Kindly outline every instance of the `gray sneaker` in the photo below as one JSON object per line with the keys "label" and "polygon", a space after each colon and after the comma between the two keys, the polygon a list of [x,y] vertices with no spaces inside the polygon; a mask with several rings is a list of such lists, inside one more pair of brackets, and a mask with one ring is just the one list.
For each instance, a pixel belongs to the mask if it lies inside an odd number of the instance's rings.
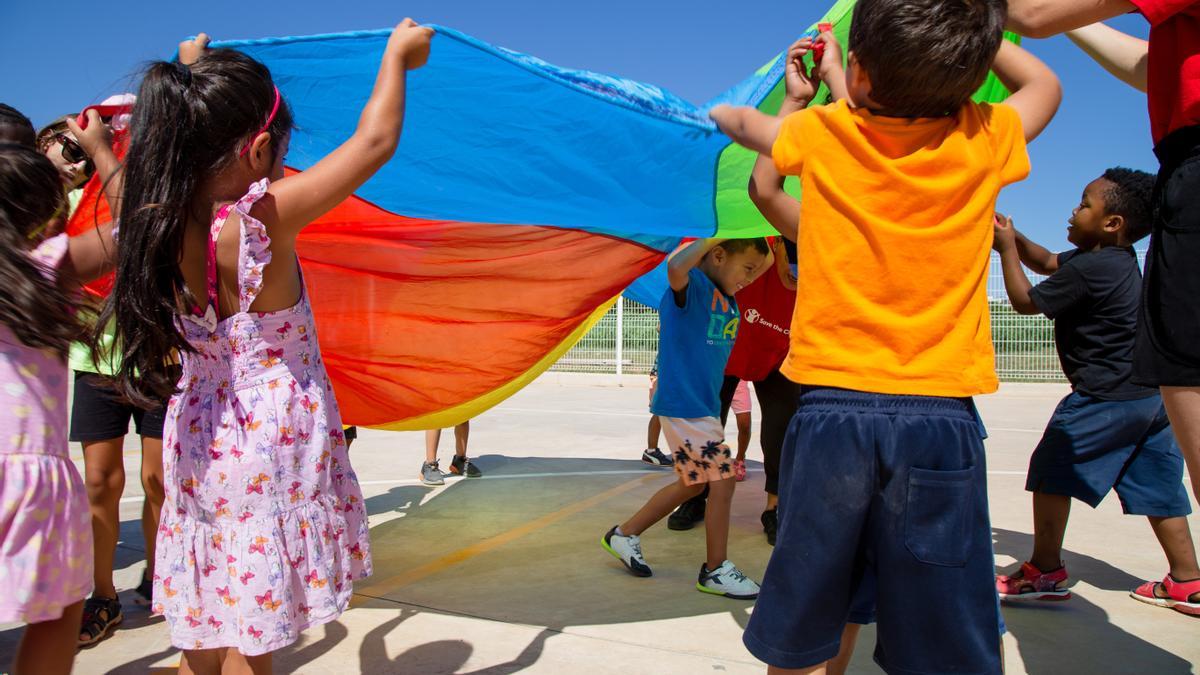
{"label": "gray sneaker", "polygon": [[424,462],[421,468],[420,479],[423,484],[431,486],[439,486],[444,484],[444,477],[438,466],[438,462]]}
{"label": "gray sneaker", "polygon": [[726,560],[715,570],[708,570],[706,564],[702,564],[696,586],[701,592],[717,595],[722,595],[729,598],[749,600],[757,598],[760,589],[758,584],[748,578],[730,561]]}
{"label": "gray sneaker", "polygon": [[616,525],[603,536],[601,541],[603,548],[623,563],[632,575],[640,577],[652,577],[652,571],[645,560],[640,543],[640,538],[635,535],[626,536],[617,534],[617,526]]}

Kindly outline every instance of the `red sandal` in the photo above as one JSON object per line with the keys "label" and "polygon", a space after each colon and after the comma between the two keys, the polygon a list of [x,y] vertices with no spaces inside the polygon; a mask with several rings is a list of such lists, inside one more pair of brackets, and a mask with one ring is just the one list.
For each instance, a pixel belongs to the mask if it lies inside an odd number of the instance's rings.
{"label": "red sandal", "polygon": [[[1129,593],[1131,597],[1145,603],[1174,610],[1192,616],[1200,616],[1200,602],[1192,601],[1193,596],[1200,594],[1200,578],[1183,582],[1176,581],[1169,573],[1161,582],[1148,581]],[[1159,597],[1157,590],[1159,586],[1167,597]]]}

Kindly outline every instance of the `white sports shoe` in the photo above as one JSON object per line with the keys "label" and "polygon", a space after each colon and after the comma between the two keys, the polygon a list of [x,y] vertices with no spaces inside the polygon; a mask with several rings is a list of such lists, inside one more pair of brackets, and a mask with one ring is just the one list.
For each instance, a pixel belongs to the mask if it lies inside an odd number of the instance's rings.
{"label": "white sports shoe", "polygon": [[602,546],[611,554],[622,562],[633,575],[640,577],[652,577],[652,571],[646,562],[642,551],[639,537],[635,535],[625,536],[616,533],[617,528],[615,526],[602,537]]}
{"label": "white sports shoe", "polygon": [[758,584],[747,577],[730,560],[725,560],[717,569],[709,571],[706,564],[702,564],[697,584],[697,589],[706,593],[723,596],[734,599],[756,599],[760,589]]}

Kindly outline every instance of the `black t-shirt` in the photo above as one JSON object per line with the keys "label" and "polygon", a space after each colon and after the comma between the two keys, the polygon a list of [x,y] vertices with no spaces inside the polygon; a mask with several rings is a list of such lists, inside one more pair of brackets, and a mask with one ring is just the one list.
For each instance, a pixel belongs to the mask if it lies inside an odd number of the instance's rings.
{"label": "black t-shirt", "polygon": [[1135,253],[1131,247],[1107,247],[1087,252],[1078,249],[1058,254],[1059,270],[1031,290],[1030,295],[1037,308],[1055,322],[1055,341],[1063,369],[1074,390],[1104,400],[1131,400],[1145,398],[1154,394],[1156,390],[1131,384],[1132,356],[1141,291],[1141,274]]}

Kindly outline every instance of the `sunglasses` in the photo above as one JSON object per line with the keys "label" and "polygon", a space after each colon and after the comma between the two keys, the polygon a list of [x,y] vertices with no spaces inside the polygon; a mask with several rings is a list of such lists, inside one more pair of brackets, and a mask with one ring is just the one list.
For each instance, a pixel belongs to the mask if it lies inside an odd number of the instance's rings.
{"label": "sunglasses", "polygon": [[60,133],[55,136],[55,140],[61,145],[61,156],[70,163],[88,162],[90,158],[87,154],[77,142],[64,134]]}

